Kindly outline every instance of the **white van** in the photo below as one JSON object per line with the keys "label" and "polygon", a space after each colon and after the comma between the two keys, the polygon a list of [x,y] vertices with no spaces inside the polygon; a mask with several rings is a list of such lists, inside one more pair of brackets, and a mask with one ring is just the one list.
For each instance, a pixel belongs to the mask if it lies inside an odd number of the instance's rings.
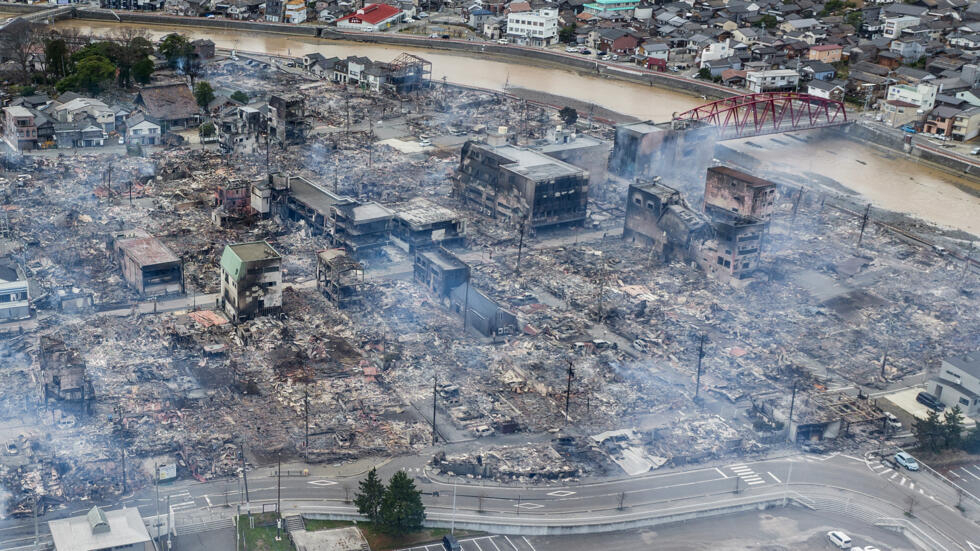
{"label": "white van", "polygon": [[828,539],[836,548],[847,550],[851,549],[851,539],[847,535],[840,531],[831,531],[826,534]]}
{"label": "white van", "polygon": [[893,429],[898,430],[902,428],[902,423],[898,420],[896,416],[889,412],[884,412],[884,416],[886,420],[887,425]]}

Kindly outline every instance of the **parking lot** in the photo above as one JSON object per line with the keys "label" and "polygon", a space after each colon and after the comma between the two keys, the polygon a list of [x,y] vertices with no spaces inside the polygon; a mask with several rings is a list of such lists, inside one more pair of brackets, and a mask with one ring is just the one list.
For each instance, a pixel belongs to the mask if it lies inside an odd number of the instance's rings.
{"label": "parking lot", "polygon": [[945,473],[951,480],[975,496],[980,497],[980,464],[971,464],[969,465],[956,467]]}
{"label": "parking lot", "polygon": [[[537,551],[527,538],[520,536],[501,536],[487,536],[472,538],[464,538],[459,540],[462,551]],[[425,546],[418,546],[401,550],[399,551],[444,551],[444,547],[440,544],[430,544]]]}

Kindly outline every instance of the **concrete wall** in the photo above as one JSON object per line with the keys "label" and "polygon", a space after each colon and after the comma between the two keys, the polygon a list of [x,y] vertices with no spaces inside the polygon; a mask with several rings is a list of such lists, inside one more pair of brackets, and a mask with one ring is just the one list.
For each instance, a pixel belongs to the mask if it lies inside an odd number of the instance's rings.
{"label": "concrete wall", "polygon": [[311,26],[242,21],[216,18],[196,18],[175,16],[149,12],[130,12],[118,10],[113,12],[95,10],[83,8],[77,8],[75,16],[80,19],[86,19],[108,21],[116,21],[115,13],[122,22],[133,22],[159,25],[188,26],[204,28],[216,28],[228,30],[240,30],[252,32],[264,32],[295,35],[300,36],[317,36],[318,28]]}

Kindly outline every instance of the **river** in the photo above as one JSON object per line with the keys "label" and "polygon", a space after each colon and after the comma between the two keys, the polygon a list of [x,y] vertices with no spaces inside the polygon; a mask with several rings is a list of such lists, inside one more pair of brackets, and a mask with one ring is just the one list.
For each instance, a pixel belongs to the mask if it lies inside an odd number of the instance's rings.
{"label": "river", "polygon": [[[241,51],[296,56],[318,51],[326,56],[362,55],[379,60],[391,60],[404,51],[429,59],[433,64],[433,80],[440,80],[445,76],[448,82],[499,90],[509,85],[574,98],[642,119],[669,120],[673,114],[703,103],[700,98],[668,90],[585,75],[556,68],[545,68],[493,60],[483,57],[424,49],[321,40],[316,38],[189,27],[181,27],[180,32],[192,38],[210,38],[220,48],[233,48]],[[749,141],[764,147],[754,147],[744,141],[728,143],[735,149],[758,159],[768,168],[785,172],[811,172],[833,179],[882,208],[910,214],[936,225],[964,230],[980,237],[980,198],[960,188],[978,188],[977,180],[935,170],[895,154],[884,154],[875,149],[848,140],[823,140],[811,145],[794,140],[769,137]],[[74,20],[55,22],[56,27],[71,26],[84,33],[103,35],[123,25],[118,23]],[[157,38],[174,31],[174,27],[143,24],[124,24],[145,29]]]}

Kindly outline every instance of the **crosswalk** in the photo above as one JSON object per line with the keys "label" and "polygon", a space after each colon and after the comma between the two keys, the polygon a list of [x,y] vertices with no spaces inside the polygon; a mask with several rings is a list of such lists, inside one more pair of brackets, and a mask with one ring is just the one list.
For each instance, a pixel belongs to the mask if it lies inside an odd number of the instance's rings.
{"label": "crosswalk", "polygon": [[750,486],[758,485],[766,483],[762,476],[754,472],[752,468],[742,464],[741,464],[728,467],[734,474]]}
{"label": "crosswalk", "polygon": [[926,493],[924,488],[917,486],[917,483],[911,478],[905,475],[903,471],[897,470],[883,463],[868,460],[867,465],[875,474],[895,484],[924,496],[935,501],[937,497]]}

